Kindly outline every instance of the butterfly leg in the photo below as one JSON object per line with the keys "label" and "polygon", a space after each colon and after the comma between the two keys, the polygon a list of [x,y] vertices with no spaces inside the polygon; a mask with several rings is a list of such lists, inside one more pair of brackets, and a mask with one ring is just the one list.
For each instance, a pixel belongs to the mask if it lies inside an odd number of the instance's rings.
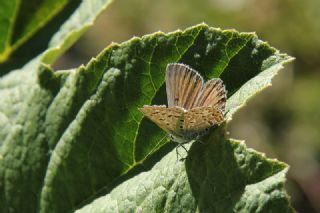
{"label": "butterfly leg", "polygon": [[185,148],[183,144],[180,144],[180,146],[184,149],[187,154],[188,154],[188,150]]}
{"label": "butterfly leg", "polygon": [[181,156],[178,151],[178,148],[181,147],[184,149],[187,154],[188,154],[188,150],[183,146],[183,143],[182,143],[178,144],[178,146],[176,147],[176,151],[177,161],[178,161],[178,156],[180,156],[181,158],[180,157],[179,161],[183,161],[187,158],[186,157],[182,157]]}
{"label": "butterfly leg", "polygon": [[176,149],[176,162],[178,162],[179,156],[178,147],[180,146],[178,146],[174,149]]}

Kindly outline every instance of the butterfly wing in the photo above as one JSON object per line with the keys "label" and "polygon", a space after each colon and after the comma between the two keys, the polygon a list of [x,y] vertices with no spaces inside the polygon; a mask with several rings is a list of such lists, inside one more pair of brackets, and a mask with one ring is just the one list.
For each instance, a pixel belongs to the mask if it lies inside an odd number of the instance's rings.
{"label": "butterfly wing", "polygon": [[175,134],[179,132],[179,127],[183,120],[181,121],[182,116],[183,118],[184,111],[182,108],[178,107],[167,108],[165,105],[157,106],[156,105],[150,106],[146,105],[141,108],[138,109],[147,117],[165,131],[170,134],[175,133]]}
{"label": "butterfly wing", "polygon": [[214,107],[221,110],[223,112],[224,112],[227,95],[227,93],[224,85],[222,80],[218,78],[215,78],[205,83],[205,84],[202,89],[198,98],[195,103],[195,107]]}
{"label": "butterfly wing", "polygon": [[210,106],[208,107],[202,107],[194,108],[184,113],[184,121],[183,130],[187,133],[191,134],[192,133],[198,133],[202,132],[215,125],[220,124],[224,121],[224,117],[223,112],[215,107]]}
{"label": "butterfly wing", "polygon": [[168,64],[166,71],[166,88],[168,104],[169,109],[171,107],[178,106],[183,108],[187,110],[193,108],[196,101],[203,85],[203,80],[199,73],[186,65],[182,64],[175,63],[173,64]]}
{"label": "butterfly wing", "polygon": [[174,63],[167,66],[166,73],[166,85],[168,104],[168,108],[165,106],[145,106],[139,109],[148,118],[168,133],[179,137],[185,140],[188,140],[199,133],[203,132],[210,127],[223,122],[226,98],[226,91],[221,79],[213,79],[204,84],[202,78],[198,72],[183,64]]}

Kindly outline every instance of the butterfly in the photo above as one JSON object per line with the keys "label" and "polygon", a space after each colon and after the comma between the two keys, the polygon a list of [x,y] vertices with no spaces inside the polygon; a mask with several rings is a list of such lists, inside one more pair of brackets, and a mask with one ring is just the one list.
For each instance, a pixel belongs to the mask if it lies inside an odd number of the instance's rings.
{"label": "butterfly", "polygon": [[169,138],[173,141],[182,144],[187,143],[193,140],[196,140],[210,129],[210,127],[221,124],[224,120],[225,107],[227,96],[227,92],[222,80],[219,78],[213,78],[205,83],[201,75],[196,71],[185,64],[177,63],[168,64],[166,70],[166,88],[168,107],[164,105],[145,105],[141,108],[138,109],[148,118],[169,134]]}

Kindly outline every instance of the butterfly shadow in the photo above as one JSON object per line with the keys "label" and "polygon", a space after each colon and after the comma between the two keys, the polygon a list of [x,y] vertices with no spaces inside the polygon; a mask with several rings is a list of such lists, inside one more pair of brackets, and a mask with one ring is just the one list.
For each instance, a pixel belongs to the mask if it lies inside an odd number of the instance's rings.
{"label": "butterfly shadow", "polygon": [[234,148],[230,142],[225,137],[223,131],[219,132],[220,128],[218,128],[209,135],[202,139],[205,143],[193,143],[190,149],[187,157],[185,163],[188,181],[194,198],[195,198],[199,212],[232,212],[236,204],[240,199],[242,194],[244,193],[245,187],[247,185],[245,173],[239,168],[239,164],[235,157]]}

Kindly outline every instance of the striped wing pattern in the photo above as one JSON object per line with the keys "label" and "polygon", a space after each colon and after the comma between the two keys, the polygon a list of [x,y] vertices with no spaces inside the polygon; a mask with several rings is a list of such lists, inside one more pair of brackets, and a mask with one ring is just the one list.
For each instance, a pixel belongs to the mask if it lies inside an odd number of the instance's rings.
{"label": "striped wing pattern", "polygon": [[197,101],[196,99],[195,107],[206,107],[211,106],[220,109],[223,113],[225,109],[226,97],[226,92],[225,87],[222,80],[218,78],[215,78],[205,83],[199,95]]}
{"label": "striped wing pattern", "polygon": [[187,110],[193,108],[196,101],[203,85],[203,80],[199,73],[185,65],[179,64],[168,64],[166,71],[166,88],[168,104],[168,107],[172,107],[177,106],[181,107]]}
{"label": "striped wing pattern", "polygon": [[199,73],[186,65],[182,64],[175,63],[167,65],[166,74],[166,88],[168,104],[169,109],[171,107],[178,106],[183,108],[187,110],[197,107],[201,107],[212,106],[218,108],[224,112],[225,108],[226,96],[226,90],[222,80],[218,78],[215,78],[209,81],[204,84],[203,79]]}

